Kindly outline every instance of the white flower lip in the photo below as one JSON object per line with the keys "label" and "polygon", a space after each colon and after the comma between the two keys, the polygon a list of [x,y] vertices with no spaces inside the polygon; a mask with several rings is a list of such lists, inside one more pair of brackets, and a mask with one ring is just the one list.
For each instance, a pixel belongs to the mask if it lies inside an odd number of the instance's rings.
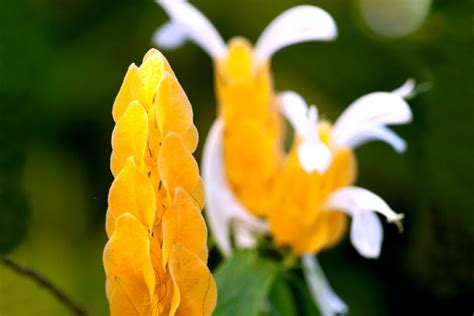
{"label": "white flower lip", "polygon": [[[172,48],[176,48],[182,45],[188,39],[194,42],[202,48],[211,56],[215,58],[222,58],[226,53],[227,49],[224,41],[215,28],[205,16],[191,4],[184,0],[157,0],[156,3],[160,5],[167,13],[170,17],[172,21],[159,28],[155,33],[154,38],[155,42],[159,47]],[[173,40],[173,36],[179,39],[180,40]]]}
{"label": "white flower lip", "polygon": [[274,53],[284,47],[298,43],[310,41],[326,41],[335,39],[337,35],[337,26],[333,19],[327,12],[320,8],[308,5],[304,5],[294,7],[284,12],[274,19],[262,33],[255,46],[255,54],[256,58],[259,62],[263,62],[271,58]]}
{"label": "white flower lip", "polygon": [[380,253],[381,246],[383,239],[383,231],[379,218],[374,214],[377,212],[385,216],[388,222],[393,222],[401,229],[401,224],[400,222],[404,215],[395,213],[379,196],[365,189],[358,187],[349,186],[338,189],[329,195],[324,204],[323,208],[329,211],[337,210],[343,211],[352,216],[351,231],[351,240],[354,246],[362,256],[369,258],[377,258]]}
{"label": "white flower lip", "polygon": [[308,173],[315,171],[321,174],[325,172],[332,162],[332,154],[328,146],[320,141],[318,129],[318,114],[316,106],[309,107],[300,95],[294,92],[288,91],[279,94],[280,106],[282,113],[288,120],[301,140],[297,150],[299,161],[303,169]]}
{"label": "white flower lip", "polygon": [[185,31],[181,28],[179,24],[171,22],[167,22],[158,29],[154,33],[152,41],[158,45],[158,46],[163,48],[172,50],[181,47],[188,40],[188,36]]}
{"label": "white flower lip", "polygon": [[230,239],[232,228],[234,228],[235,238],[236,245],[240,248],[251,247],[255,245],[255,232],[263,233],[268,230],[267,224],[251,215],[234,195],[227,181],[223,157],[222,139],[223,129],[223,123],[221,119],[217,119],[212,126],[207,137],[204,147],[202,164],[203,176],[206,192],[206,205],[205,209],[210,229],[221,252],[226,256],[232,254],[232,247]]}
{"label": "white flower lip", "polygon": [[412,119],[412,113],[410,107],[403,98],[410,95],[414,88],[414,80],[408,80],[403,86],[393,92],[376,92],[368,94],[358,99],[349,106],[342,114],[334,124],[331,135],[331,142],[335,149],[347,147],[352,149],[372,140],[380,140],[384,141],[390,145],[398,152],[403,152],[406,148],[406,142],[384,125],[394,124],[393,125],[410,123]]}
{"label": "white flower lip", "polygon": [[[308,41],[326,41],[334,39],[337,35],[337,27],[332,17],[325,11],[317,7],[308,5],[294,7],[284,12],[274,19],[264,31],[258,40],[255,47],[255,53],[257,64],[267,61],[277,51],[287,46]],[[205,50],[211,57],[219,59],[225,56],[227,49],[224,41],[210,21],[198,10],[186,0],[158,0],[156,1],[167,13],[171,20],[156,31],[153,37],[153,41],[157,46],[170,49],[174,49],[184,44],[186,40],[191,40]]]}
{"label": "white flower lip", "polygon": [[302,255],[303,271],[315,303],[319,306],[322,316],[334,316],[338,314],[344,314],[348,313],[348,306],[335,294],[325,276],[315,256],[308,254]]}

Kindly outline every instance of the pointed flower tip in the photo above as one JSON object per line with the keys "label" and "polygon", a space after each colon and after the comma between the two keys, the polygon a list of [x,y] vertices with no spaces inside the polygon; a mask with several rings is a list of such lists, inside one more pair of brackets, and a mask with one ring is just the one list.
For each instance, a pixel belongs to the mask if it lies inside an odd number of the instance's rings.
{"label": "pointed flower tip", "polygon": [[416,80],[412,78],[411,78],[406,81],[404,85],[397,89],[392,92],[407,100],[409,100],[414,98],[418,95],[425,92],[429,91],[432,87],[432,83],[430,82],[425,82],[418,84],[416,84]]}
{"label": "pointed flower tip", "polygon": [[402,234],[404,231],[404,229],[402,221],[405,217],[406,216],[402,213],[398,213],[400,214],[396,214],[396,216],[392,218],[388,218],[387,221],[388,223],[392,223],[396,225],[400,234]]}

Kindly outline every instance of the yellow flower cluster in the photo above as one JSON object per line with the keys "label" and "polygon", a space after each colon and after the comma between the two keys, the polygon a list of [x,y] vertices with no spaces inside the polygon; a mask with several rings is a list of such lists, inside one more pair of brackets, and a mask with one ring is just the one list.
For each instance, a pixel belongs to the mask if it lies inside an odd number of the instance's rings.
{"label": "yellow flower cluster", "polygon": [[110,307],[111,315],[210,315],[215,307],[217,294],[215,282],[206,265],[208,257],[207,240],[207,229],[201,213],[204,201],[203,187],[197,164],[192,154],[197,145],[198,135],[192,120],[193,116],[191,105],[164,56],[153,48],[145,56],[141,67],[131,64],[113,106],[113,117],[116,124],[112,136],[111,170],[115,178],[109,193],[106,229],[109,240],[105,248],[103,258],[106,275],[106,292]]}
{"label": "yellow flower cluster", "polygon": [[[271,234],[277,244],[290,246],[296,254],[313,253],[336,244],[344,235],[347,225],[347,215],[341,212],[324,212],[321,205],[331,192],[341,187],[349,185],[355,181],[356,166],[354,154],[349,149],[341,150],[335,154],[330,168],[322,175],[316,172],[308,173],[303,169],[297,155],[298,141],[295,141],[288,155],[284,153],[282,141],[283,121],[278,106],[278,101],[274,91],[268,61],[256,67],[252,47],[245,39],[237,38],[230,41],[225,58],[216,61],[216,89],[219,105],[219,115],[224,121],[223,146],[227,179],[235,194],[251,214],[269,219]],[[329,147],[330,124],[320,124],[320,138],[326,141]]]}
{"label": "yellow flower cluster", "polygon": [[235,38],[229,42],[227,54],[222,60],[216,60],[216,85],[219,108],[219,114],[224,123],[224,134],[223,138],[224,158],[228,182],[236,195],[246,208],[254,215],[261,217],[266,216],[271,202],[270,200],[274,179],[283,159],[282,136],[282,120],[278,109],[276,97],[273,90],[272,81],[269,69],[269,63],[260,64],[256,67],[255,57],[250,43],[242,38]]}

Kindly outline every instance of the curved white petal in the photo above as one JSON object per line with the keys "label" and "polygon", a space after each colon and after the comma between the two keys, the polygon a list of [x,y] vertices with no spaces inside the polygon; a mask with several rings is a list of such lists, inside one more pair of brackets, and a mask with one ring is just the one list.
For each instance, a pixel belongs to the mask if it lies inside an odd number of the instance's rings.
{"label": "curved white petal", "polygon": [[[248,245],[253,232],[265,232],[267,229],[267,225],[250,214],[238,200],[231,190],[227,181],[224,167],[222,143],[223,123],[220,119],[217,119],[212,126],[207,137],[204,147],[202,164],[203,178],[206,191],[206,206],[205,210],[211,232],[213,235],[219,248],[223,254],[227,256],[232,253],[232,248],[230,240],[230,235],[233,225],[236,229],[236,243],[243,242],[242,246]],[[242,234],[242,230],[249,230],[248,234],[241,238],[237,236]]]}
{"label": "curved white petal", "polygon": [[352,216],[351,233],[351,240],[354,246],[363,256],[371,258],[379,257],[383,236],[383,232],[379,221],[374,212],[378,212],[386,217],[388,222],[395,223],[401,231],[402,227],[400,222],[404,215],[395,213],[379,196],[365,189],[358,187],[348,186],[339,189],[330,194],[324,204],[324,208],[330,211],[336,210],[346,212]]}
{"label": "curved white petal", "polygon": [[374,212],[366,212],[365,213],[355,214],[352,218],[350,237],[353,245],[361,255],[367,258],[378,258],[380,254],[383,237],[383,230],[379,219]]}
{"label": "curved white petal", "polygon": [[182,30],[178,24],[172,22],[168,22],[163,25],[155,31],[152,41],[159,47],[167,49],[175,49],[183,45],[189,38],[186,32]]}
{"label": "curved white petal", "polygon": [[341,210],[353,216],[362,213],[375,211],[385,216],[389,222],[398,222],[403,218],[403,214],[397,214],[376,194],[366,189],[353,186],[347,186],[339,189],[330,194],[326,200],[324,206],[325,209],[330,210]]}
{"label": "curved white petal", "polygon": [[384,126],[376,127],[368,130],[362,130],[358,133],[353,135],[352,138],[347,139],[345,146],[349,147],[354,149],[370,141],[376,140],[380,140],[385,142],[393,147],[396,152],[401,153],[405,151],[407,146],[406,142],[394,132],[390,129]]}
{"label": "curved white petal", "polygon": [[360,133],[378,127],[389,124],[404,124],[410,122],[412,118],[412,112],[405,100],[397,94],[386,92],[375,92],[364,96],[358,99],[347,108],[335,123],[331,135],[331,140],[333,145],[337,148],[348,147],[348,141],[356,136]]}
{"label": "curved white petal", "polygon": [[317,7],[306,5],[302,5],[290,9],[284,12],[274,19],[263,32],[256,44],[255,49],[255,55],[258,62],[263,62],[269,60],[274,53],[284,47],[294,44],[303,42],[320,40],[325,41],[334,39],[337,35],[337,27],[332,17],[325,11]]}
{"label": "curved white petal", "polygon": [[333,316],[337,314],[344,314],[348,312],[348,307],[334,292],[328,282],[316,258],[312,255],[307,254],[302,256],[303,269],[305,277],[309,286],[312,295],[323,316]]}
{"label": "curved white petal", "polygon": [[308,173],[316,171],[321,174],[325,172],[330,165],[332,161],[332,154],[330,150],[324,143],[320,142],[302,142],[299,146],[297,152],[300,164],[303,169]]}
{"label": "curved white petal", "polygon": [[311,114],[310,116],[308,106],[304,99],[298,94],[292,91],[287,91],[279,94],[278,97],[280,102],[279,103],[282,113],[288,120],[297,134],[302,137],[308,140],[319,140],[317,124],[318,116],[316,107],[311,107]]}
{"label": "curved white petal", "polygon": [[416,84],[415,80],[410,78],[400,87],[394,90],[392,93],[394,93],[398,95],[403,98],[406,98],[413,94],[415,90],[415,86]]}
{"label": "curved white petal", "polygon": [[282,113],[286,117],[301,140],[297,150],[299,161],[303,169],[308,173],[316,171],[323,173],[330,165],[332,161],[332,154],[329,148],[325,144],[320,141],[318,129],[318,112],[316,106],[308,106],[302,97],[298,94],[292,91],[288,91],[279,94],[279,102]]}
{"label": "curved white petal", "polygon": [[175,31],[175,36],[182,38],[184,37],[183,33],[185,33],[187,37],[198,45],[212,57],[216,58],[220,58],[224,56],[226,52],[226,47],[225,43],[215,28],[205,16],[193,6],[185,0],[157,0],[156,2],[165,10],[172,20],[173,27],[168,27],[166,36],[168,39]]}

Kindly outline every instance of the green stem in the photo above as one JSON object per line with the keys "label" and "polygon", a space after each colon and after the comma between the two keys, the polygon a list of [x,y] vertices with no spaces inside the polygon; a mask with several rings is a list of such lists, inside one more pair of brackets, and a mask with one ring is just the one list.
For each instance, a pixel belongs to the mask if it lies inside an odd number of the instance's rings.
{"label": "green stem", "polygon": [[68,296],[64,292],[58,288],[47,279],[43,276],[37,272],[25,266],[19,264],[15,262],[10,259],[0,256],[0,262],[15,272],[19,274],[27,277],[34,281],[43,288],[50,292],[53,295],[75,315],[78,316],[87,316],[87,313],[79,306]]}

